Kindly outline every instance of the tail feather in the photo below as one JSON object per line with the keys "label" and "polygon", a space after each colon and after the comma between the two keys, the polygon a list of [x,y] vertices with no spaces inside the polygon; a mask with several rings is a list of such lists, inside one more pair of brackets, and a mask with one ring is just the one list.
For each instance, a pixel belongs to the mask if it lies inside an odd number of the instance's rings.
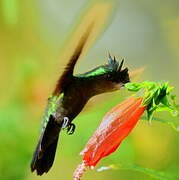
{"label": "tail feather", "polygon": [[31,171],[33,172],[35,170],[37,171],[37,175],[42,175],[43,173],[47,173],[53,164],[55,156],[56,150],[58,139],[59,138],[57,138],[54,143],[49,146],[44,152],[39,159],[38,153],[39,154],[40,143],[37,147],[36,151],[35,151],[33,159],[31,165]]}
{"label": "tail feather", "polygon": [[47,173],[53,164],[55,156],[59,136],[60,128],[56,121],[54,120],[53,116],[51,116],[43,133],[42,134],[38,143],[35,151],[33,157],[31,164],[31,170],[32,172],[36,170],[37,174],[38,175],[42,175],[43,173]]}

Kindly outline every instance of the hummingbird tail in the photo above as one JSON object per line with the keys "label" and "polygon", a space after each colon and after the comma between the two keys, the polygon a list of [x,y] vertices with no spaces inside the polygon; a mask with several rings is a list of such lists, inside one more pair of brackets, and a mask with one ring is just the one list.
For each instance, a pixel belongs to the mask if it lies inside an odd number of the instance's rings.
{"label": "hummingbird tail", "polygon": [[55,156],[57,146],[58,142],[59,134],[60,130],[59,126],[55,121],[53,117],[51,117],[48,122],[46,127],[42,134],[38,143],[32,159],[31,166],[31,170],[32,172],[36,170],[37,174],[38,175],[42,175],[43,173],[47,173],[53,164]]}

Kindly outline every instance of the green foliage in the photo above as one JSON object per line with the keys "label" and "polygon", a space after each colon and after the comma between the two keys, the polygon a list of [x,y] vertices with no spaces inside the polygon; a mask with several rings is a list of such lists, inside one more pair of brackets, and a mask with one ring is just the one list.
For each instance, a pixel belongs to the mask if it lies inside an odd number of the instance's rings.
{"label": "green foliage", "polygon": [[26,170],[29,165],[29,159],[32,155],[32,151],[30,150],[31,146],[30,140],[32,135],[33,131],[25,127],[29,124],[23,123],[23,119],[26,119],[25,110],[22,105],[18,103],[14,103],[11,105],[9,105],[4,108],[6,109],[1,109],[0,112],[0,143],[1,141],[0,150],[1,157],[0,166],[0,179],[7,180],[22,180],[25,178],[26,174]]}
{"label": "green foliage", "polygon": [[99,171],[111,169],[116,170],[130,170],[142,173],[151,177],[154,179],[163,180],[176,180],[179,178],[177,177],[176,177],[170,174],[168,174],[164,172],[159,171],[149,168],[145,168],[135,164],[122,164],[118,165],[111,165],[103,167],[97,170]]}
{"label": "green foliage", "polygon": [[63,93],[59,94],[61,95],[55,96],[51,95],[48,99],[48,103],[46,107],[42,122],[42,128],[43,130],[46,126],[49,120],[50,115],[53,115],[56,111],[58,102],[57,104],[57,102],[62,96],[63,98]]}
{"label": "green foliage", "polygon": [[2,0],[4,20],[5,20],[6,24],[11,25],[17,24],[18,20],[19,12],[19,5],[18,0]]}
{"label": "green foliage", "polygon": [[124,86],[130,91],[137,92],[139,91],[139,96],[142,97],[143,97],[143,106],[147,106],[146,110],[147,110],[148,121],[149,120],[151,120],[154,112],[158,112],[167,111],[171,113],[171,115],[175,116],[179,114],[179,105],[177,105],[176,101],[176,97],[173,93],[172,95],[172,91],[174,87],[171,87],[167,84],[169,83],[165,81],[153,82],[145,81],[141,83],[128,83]]}

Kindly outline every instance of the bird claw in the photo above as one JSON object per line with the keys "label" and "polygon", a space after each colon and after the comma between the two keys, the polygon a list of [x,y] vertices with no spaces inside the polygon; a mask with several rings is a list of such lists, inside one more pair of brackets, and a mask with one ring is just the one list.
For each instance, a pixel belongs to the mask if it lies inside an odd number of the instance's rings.
{"label": "bird claw", "polygon": [[64,120],[62,125],[62,129],[66,129],[64,128],[68,127],[69,119],[68,117],[64,117],[63,120]]}
{"label": "bird claw", "polygon": [[63,120],[64,120],[62,125],[62,129],[68,128],[67,129],[67,133],[68,135],[72,135],[74,132],[76,127],[75,124],[74,124],[70,122],[69,123],[69,118],[68,117],[64,117]]}
{"label": "bird claw", "polygon": [[68,135],[72,135],[74,132],[76,127],[75,124],[72,123],[71,122],[67,128],[67,133]]}

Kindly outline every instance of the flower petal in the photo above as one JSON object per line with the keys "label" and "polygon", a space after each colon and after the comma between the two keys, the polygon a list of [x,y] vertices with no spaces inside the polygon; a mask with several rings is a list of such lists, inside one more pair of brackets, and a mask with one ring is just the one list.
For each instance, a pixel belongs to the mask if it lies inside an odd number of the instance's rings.
{"label": "flower petal", "polygon": [[107,156],[111,153],[115,151],[125,137],[129,134],[136,124],[146,107],[145,106],[141,106],[143,98],[139,98],[135,99],[134,97],[131,97],[126,100],[120,104],[116,106],[110,111],[106,114],[101,123],[93,135],[88,142],[81,154],[83,154],[83,159],[86,165],[89,166],[95,166],[101,158]]}

